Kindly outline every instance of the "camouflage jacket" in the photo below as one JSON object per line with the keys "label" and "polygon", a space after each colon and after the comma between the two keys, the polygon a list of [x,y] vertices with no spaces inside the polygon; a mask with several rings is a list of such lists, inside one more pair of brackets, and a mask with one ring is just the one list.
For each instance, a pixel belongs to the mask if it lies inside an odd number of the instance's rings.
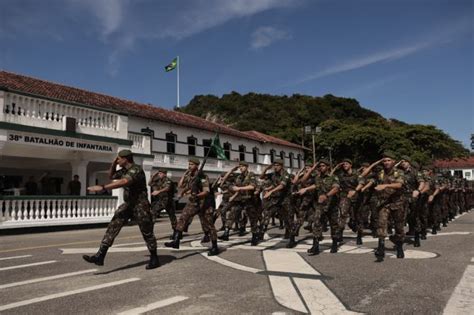
{"label": "camouflage jacket", "polygon": [[129,169],[123,168],[118,171],[114,174],[113,179],[121,179],[125,178],[129,181],[127,185],[123,187],[124,191],[124,202],[135,203],[141,201],[148,200],[148,198],[145,173],[142,168],[136,164],[132,164]]}
{"label": "camouflage jacket", "polygon": [[[257,185],[256,175],[252,172],[247,171],[246,173],[240,174],[236,177],[234,184],[234,186],[240,187],[244,187],[249,185],[253,185],[256,189]],[[234,200],[238,201],[243,200],[247,200],[253,197],[254,190],[250,190],[248,191],[240,191]]]}

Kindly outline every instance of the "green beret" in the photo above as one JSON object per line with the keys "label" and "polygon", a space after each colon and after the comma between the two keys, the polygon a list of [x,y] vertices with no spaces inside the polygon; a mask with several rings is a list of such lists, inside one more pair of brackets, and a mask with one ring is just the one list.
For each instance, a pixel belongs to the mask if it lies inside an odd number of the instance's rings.
{"label": "green beret", "polygon": [[248,167],[250,165],[248,163],[244,161],[240,161],[239,164],[239,166],[244,166]]}
{"label": "green beret", "polygon": [[119,151],[118,156],[121,157],[125,157],[132,156],[132,152],[130,150],[126,149]]}
{"label": "green beret", "polygon": [[159,168],[158,171],[158,172],[165,173],[166,175],[167,171],[167,170],[163,168]]}
{"label": "green beret", "polygon": [[195,158],[190,158],[189,157],[188,162],[198,165],[200,164],[200,163],[199,159]]}
{"label": "green beret", "polygon": [[361,164],[361,167],[368,167],[371,165],[367,162],[365,162]]}
{"label": "green beret", "polygon": [[426,165],[422,167],[422,170],[430,171],[433,170],[433,167],[429,165]]}
{"label": "green beret", "polygon": [[383,154],[383,158],[389,158],[393,160],[397,160],[396,154],[394,152],[390,151],[385,151]]}
{"label": "green beret", "polygon": [[400,158],[403,160],[411,164],[413,164],[413,163],[410,157],[406,155],[404,155]]}
{"label": "green beret", "polygon": [[344,161],[342,162],[346,162],[352,165],[353,163],[351,162],[353,161],[347,158],[346,158],[342,160]]}
{"label": "green beret", "polygon": [[313,165],[313,161],[311,160],[306,160],[305,162],[305,166],[312,166]]}
{"label": "green beret", "polygon": [[284,163],[283,159],[275,159],[273,163],[273,164],[277,164],[284,165]]}
{"label": "green beret", "polygon": [[319,164],[324,164],[328,166],[330,166],[330,162],[326,159],[320,159],[317,164],[318,164],[319,167]]}

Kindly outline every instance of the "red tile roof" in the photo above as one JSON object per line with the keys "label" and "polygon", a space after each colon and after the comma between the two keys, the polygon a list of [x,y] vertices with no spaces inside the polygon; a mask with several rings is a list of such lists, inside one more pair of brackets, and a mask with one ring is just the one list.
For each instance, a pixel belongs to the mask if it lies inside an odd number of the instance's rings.
{"label": "red tile roof", "polygon": [[183,113],[143,104],[98,93],[88,91],[51,82],[21,75],[5,71],[0,71],[0,90],[28,93],[37,96],[89,106],[99,109],[104,109],[113,111],[119,113],[149,119],[153,119],[178,125],[211,131],[261,142],[268,142],[301,149],[302,147],[298,145],[273,137],[260,133],[257,135],[252,132],[242,132],[224,125],[208,121],[202,118]]}
{"label": "red tile roof", "polygon": [[474,156],[470,156],[469,158],[463,159],[458,159],[458,158],[451,160],[438,160],[434,162],[434,166],[438,168],[450,169],[454,169],[459,168],[457,169],[473,168],[474,170]]}
{"label": "red tile roof", "polygon": [[301,149],[303,148],[302,146],[298,145],[292,143],[272,136],[253,130],[251,131],[245,131],[243,132],[253,137],[259,138],[261,142],[264,142],[278,144],[280,145],[293,147]]}

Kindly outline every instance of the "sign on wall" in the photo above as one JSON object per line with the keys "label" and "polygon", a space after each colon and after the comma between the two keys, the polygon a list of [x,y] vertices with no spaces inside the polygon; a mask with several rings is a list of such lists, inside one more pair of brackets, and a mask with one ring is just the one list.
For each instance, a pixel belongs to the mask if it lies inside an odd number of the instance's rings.
{"label": "sign on wall", "polygon": [[9,142],[30,145],[40,146],[54,148],[61,148],[75,150],[94,152],[112,153],[117,151],[117,148],[115,144],[103,143],[81,139],[69,138],[47,135],[28,133],[10,131],[7,138]]}

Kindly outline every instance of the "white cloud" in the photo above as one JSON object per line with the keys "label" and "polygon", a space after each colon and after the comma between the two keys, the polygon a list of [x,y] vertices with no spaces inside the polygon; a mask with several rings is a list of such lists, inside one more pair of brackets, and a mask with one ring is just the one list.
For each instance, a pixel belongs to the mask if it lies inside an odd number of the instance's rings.
{"label": "white cloud", "polygon": [[251,49],[260,49],[269,46],[274,43],[274,42],[291,38],[290,34],[286,31],[277,29],[269,26],[260,27],[252,33],[251,38]]}
{"label": "white cloud", "polygon": [[419,52],[426,49],[439,45],[447,43],[453,40],[456,33],[461,33],[470,30],[469,22],[465,20],[462,20],[454,24],[433,35],[429,36],[422,41],[412,44],[384,51],[376,52],[366,56],[355,58],[329,67],[317,72],[308,75],[286,86],[295,85],[321,78],[340,73],[363,68],[374,64],[393,61]]}

